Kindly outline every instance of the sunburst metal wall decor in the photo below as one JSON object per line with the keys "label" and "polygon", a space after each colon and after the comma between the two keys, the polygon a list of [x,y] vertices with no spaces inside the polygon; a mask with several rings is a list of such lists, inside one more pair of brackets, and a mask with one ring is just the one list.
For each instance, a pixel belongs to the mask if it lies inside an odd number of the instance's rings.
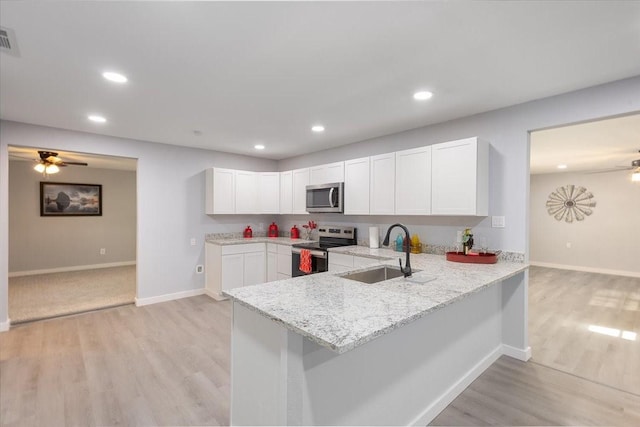
{"label": "sunburst metal wall decor", "polygon": [[549,214],[559,221],[563,220],[568,223],[572,223],[575,218],[578,221],[583,221],[585,217],[591,215],[593,212],[592,208],[596,207],[596,202],[593,198],[593,194],[587,191],[584,187],[572,185],[566,185],[558,188],[550,194],[546,203],[547,210]]}

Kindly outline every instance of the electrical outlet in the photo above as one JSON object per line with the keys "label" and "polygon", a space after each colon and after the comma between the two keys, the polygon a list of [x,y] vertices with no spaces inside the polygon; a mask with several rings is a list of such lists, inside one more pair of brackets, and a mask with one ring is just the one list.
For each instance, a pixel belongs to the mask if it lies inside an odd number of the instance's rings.
{"label": "electrical outlet", "polygon": [[100,248],[99,252],[101,256],[102,255],[105,255],[106,253],[106,248]]}
{"label": "electrical outlet", "polygon": [[198,274],[202,274],[204,271],[204,266],[202,265],[197,265],[196,268],[196,273]]}
{"label": "electrical outlet", "polygon": [[504,228],[505,226],[505,216],[492,216],[492,228]]}
{"label": "electrical outlet", "polygon": [[190,244],[191,246],[195,246],[196,244],[196,240],[195,238],[191,238],[190,240]]}

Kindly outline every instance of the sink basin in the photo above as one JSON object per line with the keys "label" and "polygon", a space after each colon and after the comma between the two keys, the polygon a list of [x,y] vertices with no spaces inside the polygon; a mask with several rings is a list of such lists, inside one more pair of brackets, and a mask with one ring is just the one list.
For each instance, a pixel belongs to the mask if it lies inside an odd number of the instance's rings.
{"label": "sink basin", "polygon": [[[376,283],[395,278],[400,277],[405,275],[396,267],[383,266],[363,271],[341,275],[340,277],[365,283],[370,284]],[[413,270],[414,273],[420,270]]]}

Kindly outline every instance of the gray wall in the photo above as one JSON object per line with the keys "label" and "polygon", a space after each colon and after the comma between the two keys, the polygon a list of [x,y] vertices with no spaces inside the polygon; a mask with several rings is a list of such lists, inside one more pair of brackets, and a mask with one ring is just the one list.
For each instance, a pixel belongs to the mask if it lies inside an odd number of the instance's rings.
{"label": "gray wall", "polygon": [[[19,161],[9,161],[9,273],[39,270],[122,262],[136,261],[136,171],[112,170],[72,166],[61,168],[61,172],[47,179],[33,170],[33,162]],[[103,216],[57,217],[40,217],[40,181],[49,182],[63,182],[101,184],[103,196]],[[99,255],[99,248],[106,248],[106,255]]]}
{"label": "gray wall", "polygon": [[[0,323],[7,319],[8,238],[8,174],[7,145],[39,147],[43,144],[64,150],[138,158],[138,229],[138,297],[143,298],[202,288],[204,284],[203,276],[194,275],[195,264],[203,263],[202,236],[206,233],[239,228],[255,218],[247,217],[212,218],[204,214],[204,169],[215,166],[262,171],[290,169],[436,143],[476,135],[488,140],[494,145],[491,154],[491,174],[490,215],[506,215],[506,229],[489,229],[489,219],[480,220],[477,231],[489,234],[493,246],[511,251],[528,252],[529,160],[529,131],[538,129],[632,112],[640,111],[640,76],[633,78],[470,117],[358,143],[301,157],[275,162],[202,150],[67,131],[12,122],[0,122],[0,281]],[[436,219],[420,219],[430,231],[426,240],[431,243],[429,235],[438,236],[445,242],[451,241],[458,226],[431,225]],[[199,238],[198,246],[190,247],[188,239],[193,236]],[[171,196],[171,205],[165,202]]]}
{"label": "gray wall", "polygon": [[[532,263],[552,264],[559,267],[640,276],[640,265],[638,251],[638,241],[640,234],[640,184],[630,182],[630,171],[598,174],[583,174],[571,173],[531,175],[531,246],[530,259]],[[597,204],[591,216],[586,217],[584,221],[569,223],[558,221],[548,214],[545,205],[549,194],[557,188],[569,184],[582,186],[592,193]]]}
{"label": "gray wall", "polygon": [[[466,225],[474,227],[474,233],[488,236],[492,248],[515,252],[527,253],[528,243],[529,131],[633,112],[640,110],[640,76],[624,80],[464,118],[365,141],[308,155],[280,161],[278,166],[281,171],[411,148],[473,136],[478,136],[489,141],[492,146],[490,154],[490,194],[489,215],[506,216],[506,225],[504,229],[491,228],[491,218],[445,218],[423,217],[406,220],[413,228],[431,244],[448,244],[455,239],[455,231]],[[395,221],[395,217],[359,218],[351,219],[345,216],[342,221],[357,224],[360,220],[383,225]]]}

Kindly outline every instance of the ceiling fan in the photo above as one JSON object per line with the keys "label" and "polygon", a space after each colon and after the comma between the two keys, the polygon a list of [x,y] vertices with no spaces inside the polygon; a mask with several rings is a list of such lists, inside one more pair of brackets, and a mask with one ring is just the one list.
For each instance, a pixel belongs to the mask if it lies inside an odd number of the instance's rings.
{"label": "ceiling fan", "polygon": [[[631,166],[618,166],[614,168],[589,172],[590,174],[607,173],[634,170],[631,177],[633,182],[640,182],[640,159],[636,159],[631,161]],[[637,151],[640,153],[640,150]]]}
{"label": "ceiling fan", "polygon": [[38,151],[40,159],[35,161],[39,163],[33,168],[38,172],[45,174],[43,175],[53,174],[59,172],[59,167],[65,167],[69,165],[80,166],[88,166],[88,164],[84,162],[72,162],[64,161],[58,157],[58,153],[50,151]]}

